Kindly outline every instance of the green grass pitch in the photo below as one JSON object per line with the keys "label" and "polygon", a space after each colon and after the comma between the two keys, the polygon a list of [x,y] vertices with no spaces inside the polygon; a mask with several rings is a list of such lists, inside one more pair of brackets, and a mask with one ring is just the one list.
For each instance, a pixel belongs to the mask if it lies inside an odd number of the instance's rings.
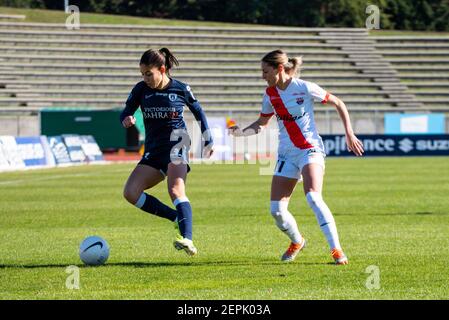
{"label": "green grass pitch", "polygon": [[[449,157],[429,158],[331,158],[327,160],[324,197],[334,214],[342,243],[350,262],[347,266],[333,266],[326,242],[302,193],[302,186],[298,185],[289,207],[297,220],[300,230],[308,241],[308,245],[292,264],[282,264],[279,258],[288,245],[288,238],[277,229],[269,212],[270,176],[259,175],[259,167],[255,165],[192,165],[193,170],[188,179],[188,194],[194,210],[194,240],[199,250],[197,257],[191,257],[172,248],[176,230],[170,222],[147,214],[133,207],[122,198],[122,187],[134,164],[118,164],[102,166],[85,166],[18,172],[0,173],[0,299],[449,299]],[[110,243],[111,253],[106,265],[98,267],[84,267],[78,257],[78,245],[87,235],[100,235]],[[66,266],[79,265],[80,289],[66,289]],[[164,181],[151,192],[167,204],[169,200]],[[373,268],[378,271],[378,286],[369,286],[374,278]]]}

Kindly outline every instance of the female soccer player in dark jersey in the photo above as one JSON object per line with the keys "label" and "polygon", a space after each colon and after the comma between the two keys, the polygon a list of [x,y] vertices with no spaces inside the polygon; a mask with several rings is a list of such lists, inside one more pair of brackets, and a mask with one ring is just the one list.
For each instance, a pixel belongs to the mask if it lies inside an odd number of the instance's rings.
{"label": "female soccer player in dark jersey", "polygon": [[[204,157],[211,157],[213,144],[206,117],[199,103],[192,93],[189,86],[169,76],[169,71],[174,65],[178,65],[178,61],[166,47],[159,50],[149,50],[143,53],[140,62],[140,70],[144,80],[136,84],[126,102],[126,106],[120,116],[120,121],[125,128],[131,127],[136,121],[133,115],[140,105],[143,116],[146,134],[145,139],[145,151],[143,157],[129,177],[124,188],[124,196],[130,203],[147,212],[168,219],[177,223],[181,234],[174,242],[175,249],[184,250],[190,255],[195,255],[197,250],[192,241],[192,208],[186,195],[185,184],[187,174],[190,170],[188,163],[190,140],[186,130],[186,125],[183,118],[184,106],[188,107],[200,124],[205,142]],[[153,187],[165,179],[167,176],[168,191],[176,210],[162,203],[157,199],[143,191]]]}

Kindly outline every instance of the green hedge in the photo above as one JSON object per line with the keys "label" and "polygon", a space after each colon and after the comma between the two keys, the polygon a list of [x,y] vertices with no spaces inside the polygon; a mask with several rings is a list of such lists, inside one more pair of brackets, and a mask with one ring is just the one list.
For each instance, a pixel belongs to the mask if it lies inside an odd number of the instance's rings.
{"label": "green hedge", "polygon": [[[132,1],[118,0],[89,0],[87,1],[70,1],[70,3],[79,6],[80,11],[160,18],[171,18],[191,20],[228,22],[311,27],[364,27],[368,15],[365,11],[368,4],[376,4],[380,9],[380,29],[439,31],[449,31],[449,0],[375,0],[371,1],[363,0],[247,0],[162,0],[158,1],[136,0]],[[0,0],[1,6],[49,9],[62,9],[64,1],[60,0]]]}

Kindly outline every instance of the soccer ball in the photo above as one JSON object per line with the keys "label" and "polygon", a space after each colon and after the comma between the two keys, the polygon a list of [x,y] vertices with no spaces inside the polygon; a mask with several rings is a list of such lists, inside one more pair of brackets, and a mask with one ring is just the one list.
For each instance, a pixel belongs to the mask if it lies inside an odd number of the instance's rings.
{"label": "soccer ball", "polygon": [[109,246],[107,242],[103,238],[96,236],[89,236],[82,241],[79,252],[80,258],[86,265],[100,265],[105,263],[109,256]]}

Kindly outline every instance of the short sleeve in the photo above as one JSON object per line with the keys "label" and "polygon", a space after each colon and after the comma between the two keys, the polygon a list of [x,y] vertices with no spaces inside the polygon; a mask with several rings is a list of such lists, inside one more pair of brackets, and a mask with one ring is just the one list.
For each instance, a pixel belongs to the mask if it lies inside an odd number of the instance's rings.
{"label": "short sleeve", "polygon": [[270,100],[268,95],[265,93],[263,97],[261,114],[260,115],[264,117],[271,117],[274,113],[274,111]]}
{"label": "short sleeve", "polygon": [[306,84],[307,89],[310,95],[316,101],[318,101],[324,104],[327,103],[329,96],[330,93],[325,90],[318,85],[312,82],[305,82]]}

